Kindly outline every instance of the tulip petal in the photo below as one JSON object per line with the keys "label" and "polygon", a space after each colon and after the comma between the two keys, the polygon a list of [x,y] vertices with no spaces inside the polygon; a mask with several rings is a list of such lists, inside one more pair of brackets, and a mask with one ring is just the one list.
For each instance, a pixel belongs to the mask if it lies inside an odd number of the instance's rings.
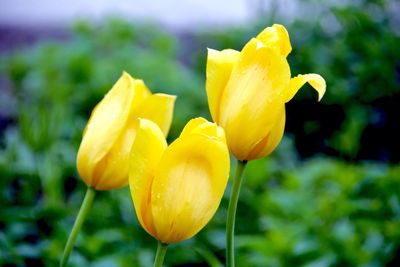
{"label": "tulip petal", "polygon": [[202,125],[206,125],[208,121],[205,119],[201,117],[199,117],[197,118],[191,119],[185,126],[180,135],[180,137],[184,137],[189,135],[193,133],[193,131],[202,126]]}
{"label": "tulip petal", "polygon": [[173,115],[174,105],[176,98],[176,96],[165,94],[158,93],[160,94],[154,94],[144,100],[139,108],[135,117],[148,119],[156,123],[160,128],[164,134],[165,138],[167,136],[171,125]]}
{"label": "tulip petal", "polygon": [[96,163],[100,161],[112,147],[118,138],[127,121],[134,98],[135,94],[133,85],[134,81],[130,75],[124,72],[120,78],[93,111],[86,127],[84,133],[77,157],[77,166],[80,175],[87,185],[93,186],[96,182],[97,177],[93,177],[92,173]]}
{"label": "tulip petal", "polygon": [[135,140],[133,144],[129,160],[130,164],[129,171],[129,180],[131,196],[134,203],[137,216],[139,221],[146,231],[153,236],[155,236],[155,234],[150,204],[151,198],[150,192],[156,166],[157,166],[167,146],[163,133],[155,123],[146,119],[139,119],[139,123]]}
{"label": "tulip petal", "polygon": [[93,176],[98,177],[96,183],[92,186],[97,190],[111,190],[120,188],[128,185],[128,177],[129,159],[130,149],[134,141],[136,134],[136,129],[137,125],[131,123],[126,125],[126,127],[116,141],[113,146],[109,151],[97,164],[93,171]]}
{"label": "tulip petal", "polygon": [[290,82],[289,86],[286,92],[285,93],[285,102],[287,102],[291,100],[295,95],[300,88],[307,82],[318,92],[318,101],[320,101],[325,93],[326,89],[326,83],[325,81],[320,75],[316,74],[307,74],[301,75],[301,74],[291,79]]}
{"label": "tulip petal", "polygon": [[133,102],[131,106],[131,114],[139,107],[144,100],[152,95],[151,91],[150,90],[146,85],[143,80],[139,79],[133,79],[134,81],[134,85],[135,97]]}
{"label": "tulip petal", "polygon": [[256,159],[261,158],[269,154],[277,147],[281,140],[284,132],[285,124],[285,109],[284,105],[282,105],[280,114],[278,115],[277,120],[270,132],[253,148],[251,152],[246,158],[248,160],[252,160]]}
{"label": "tulip petal", "polygon": [[282,94],[289,84],[290,78],[290,69],[286,58],[279,54],[273,49],[265,46],[259,41],[253,38],[246,45],[242,51],[239,59],[233,70],[230,78],[223,95],[221,102],[220,125],[225,129],[229,148],[238,160],[245,160],[247,156],[255,145],[264,138],[266,133],[270,131],[277,118],[280,108],[283,104]]}
{"label": "tulip petal", "polygon": [[163,94],[157,94],[151,95],[150,91],[142,80],[135,78],[134,83],[135,95],[130,115],[125,127],[116,141],[105,157],[98,163],[94,171],[94,176],[99,178],[95,188],[98,190],[107,190],[116,189],[128,185],[128,178],[129,156],[136,134],[136,129],[138,125],[137,117],[147,118],[159,125],[163,126],[167,134],[171,123],[175,96],[171,96]]}
{"label": "tulip petal", "polygon": [[285,57],[287,57],[290,52],[291,52],[292,48],[290,41],[289,35],[286,29],[283,25],[278,24],[274,24],[272,27],[268,27],[261,32],[256,38],[260,41],[266,46],[272,48]]}
{"label": "tulip petal", "polygon": [[226,143],[225,135],[224,130],[220,127],[216,127],[216,124],[208,122],[207,120],[201,117],[200,117],[193,119],[188,122],[182,131],[180,135],[180,138],[189,136],[193,134],[198,134],[203,135],[209,138],[216,138],[218,139],[222,142]]}
{"label": "tulip petal", "polygon": [[206,89],[210,111],[212,117],[214,121],[218,123],[219,115],[219,106],[222,94],[225,87],[229,79],[233,66],[238,59],[240,54],[240,52],[230,49],[219,51],[211,49],[208,49],[207,63],[206,72]]}
{"label": "tulip petal", "polygon": [[[225,143],[220,137],[207,135],[210,130],[206,125],[203,132],[195,126],[193,133],[188,130],[167,148],[156,171],[151,191],[153,221],[157,237],[161,242],[168,243],[178,242],[190,238],[207,224],[217,210],[225,189],[229,173],[229,152]],[[212,127],[219,128],[215,124],[207,123]],[[219,132],[215,128],[214,132]]]}

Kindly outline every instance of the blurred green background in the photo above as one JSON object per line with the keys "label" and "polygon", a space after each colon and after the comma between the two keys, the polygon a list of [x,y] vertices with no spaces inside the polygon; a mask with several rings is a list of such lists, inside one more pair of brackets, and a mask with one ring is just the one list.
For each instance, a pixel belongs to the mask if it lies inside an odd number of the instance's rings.
{"label": "blurred green background", "polygon": [[[65,243],[85,192],[85,186],[77,174],[75,160],[83,129],[93,107],[125,70],[137,78],[142,78],[153,91],[179,95],[169,141],[175,140],[186,121],[195,116],[209,117],[205,91],[206,46],[216,49],[231,48],[240,49],[250,37],[275,22],[284,24],[290,32],[293,49],[289,59],[293,75],[312,72],[321,74],[327,80],[327,93],[321,102],[317,104],[315,91],[306,85],[287,106],[287,122],[285,136],[277,150],[267,158],[251,162],[245,172],[245,180],[240,197],[236,224],[237,266],[298,266],[313,267],[336,266],[361,266],[365,267],[400,266],[400,130],[400,23],[395,11],[400,9],[397,1],[383,0],[375,1],[361,0],[348,5],[340,5],[332,1],[318,2],[319,11],[312,20],[308,14],[292,19],[283,18],[272,9],[260,11],[258,20],[246,26],[203,30],[187,33],[171,33],[160,26],[128,23],[118,19],[111,19],[96,25],[82,21],[78,21],[63,40],[42,40],[32,45],[1,55],[0,78],[0,266],[57,266]],[[157,243],[141,229],[135,216],[128,188],[99,194],[78,239],[70,260],[70,266],[151,266]],[[165,262],[166,266],[223,266],[225,254],[225,220],[229,187],[215,217],[195,238],[170,247]]]}

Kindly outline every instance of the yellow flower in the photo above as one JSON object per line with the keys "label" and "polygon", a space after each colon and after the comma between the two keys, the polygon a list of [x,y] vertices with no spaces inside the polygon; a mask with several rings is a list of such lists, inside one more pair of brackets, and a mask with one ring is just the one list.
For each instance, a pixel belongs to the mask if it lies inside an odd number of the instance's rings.
{"label": "yellow flower", "polygon": [[208,53],[206,77],[206,87],[210,111],[214,121],[225,129],[228,146],[233,155],[239,160],[250,160],[260,158],[272,152],[280,142],[284,131],[285,121],[285,103],[291,100],[299,89],[307,82],[318,91],[319,101],[324,94],[326,86],[325,81],[319,74],[298,75],[292,79],[289,65],[286,58],[292,49],[288,33],[282,25],[275,24],[263,30],[257,37],[250,40],[240,52],[230,49],[220,51],[209,49]]}
{"label": "yellow flower", "polygon": [[98,190],[110,190],[119,188],[128,185],[128,166],[130,149],[136,136],[137,118],[146,118],[152,120],[161,128],[164,135],[166,136],[170,128],[175,100],[175,96],[163,94],[152,94],[142,80],[132,78],[128,73],[124,72],[120,78],[94,109],[84,131],[82,140],[77,157],[77,167],[80,175],[87,185]]}
{"label": "yellow flower", "polygon": [[136,138],[131,150],[129,179],[132,198],[138,219],[145,230],[151,235],[163,243],[174,243],[190,238],[203,228],[216,212],[224,192],[228,179],[230,162],[228,150],[223,129],[214,124],[209,122],[202,118],[197,118],[188,122],[178,139],[176,139],[169,147],[160,129],[151,121],[144,119],[139,119],[139,125]]}

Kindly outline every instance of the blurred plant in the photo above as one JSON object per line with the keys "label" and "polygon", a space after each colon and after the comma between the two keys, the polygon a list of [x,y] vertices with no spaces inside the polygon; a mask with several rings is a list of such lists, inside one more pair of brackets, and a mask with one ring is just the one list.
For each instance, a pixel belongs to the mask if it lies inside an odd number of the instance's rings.
{"label": "blurred plant", "polygon": [[[289,60],[293,73],[316,70],[328,81],[329,90],[321,103],[316,103],[311,90],[302,90],[287,106],[286,135],[273,155],[266,159],[253,161],[246,169],[247,180],[239,202],[236,232],[238,266],[399,266],[400,214],[400,169],[396,164],[400,161],[399,122],[400,78],[399,24],[395,0],[353,1],[347,6],[341,2],[309,0],[295,2],[301,6],[310,3],[313,16],[301,14],[291,22],[276,15],[274,21],[284,23],[290,32],[294,51]],[[76,25],[70,39],[61,43],[45,41],[0,59],[1,84],[0,113],[0,266],[56,266],[85,188],[78,178],[75,165],[76,153],[84,126],[92,108],[112,85],[123,69],[147,81],[149,87],[179,96],[170,136],[174,140],[193,113],[209,118],[204,92],[205,50],[207,46],[217,49],[228,47],[239,49],[248,39],[273,22],[273,17],[265,13],[260,22],[246,27],[182,35],[179,40],[153,26],[144,26],[113,20],[95,27],[81,21]],[[99,195],[77,243],[77,248],[70,260],[70,266],[148,266],[152,264],[155,243],[141,228],[134,215],[127,188]],[[166,262],[167,266],[217,266],[224,260],[226,211],[222,208],[196,238],[171,246]],[[195,65],[192,73],[182,62]],[[220,206],[227,207],[227,199],[225,195]]]}

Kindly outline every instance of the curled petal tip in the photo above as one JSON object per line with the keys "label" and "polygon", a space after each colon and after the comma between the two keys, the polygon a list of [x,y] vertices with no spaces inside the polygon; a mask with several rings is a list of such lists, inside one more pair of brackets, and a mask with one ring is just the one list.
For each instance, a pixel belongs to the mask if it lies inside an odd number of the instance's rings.
{"label": "curled petal tip", "polygon": [[319,91],[318,89],[318,102],[320,102],[324,95],[326,91],[326,83],[324,79],[322,79],[323,84],[321,86]]}
{"label": "curled petal tip", "polygon": [[304,84],[308,82],[317,92],[318,94],[318,101],[320,101],[324,95],[326,90],[326,83],[323,77],[317,74],[300,74],[290,80],[289,88],[288,89],[285,94],[285,102],[287,102],[291,100],[297,92]]}

